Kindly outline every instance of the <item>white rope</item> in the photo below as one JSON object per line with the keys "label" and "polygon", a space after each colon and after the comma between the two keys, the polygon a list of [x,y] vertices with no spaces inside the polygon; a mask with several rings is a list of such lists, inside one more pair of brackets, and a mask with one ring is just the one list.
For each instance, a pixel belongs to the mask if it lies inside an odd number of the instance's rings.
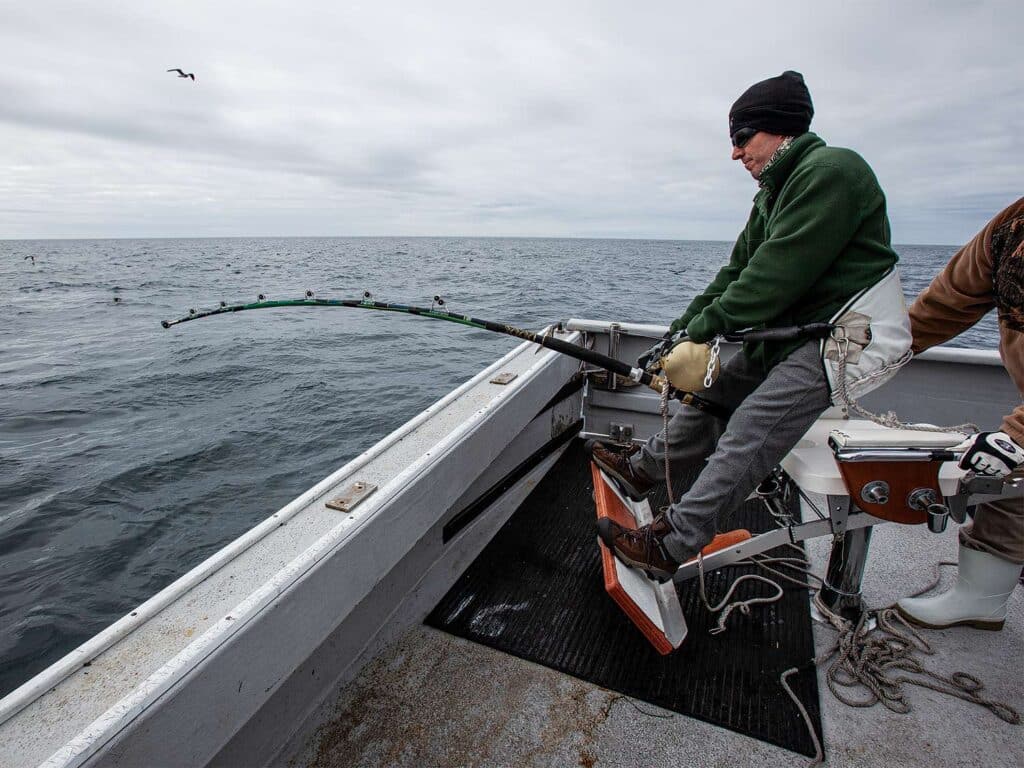
{"label": "white rope", "polygon": [[[835,385],[836,389],[835,393],[846,408],[860,416],[882,426],[895,429],[906,429],[929,432],[959,432],[966,435],[980,432],[980,428],[974,423],[965,423],[947,427],[916,423],[906,423],[899,420],[894,411],[879,415],[865,409],[850,396],[846,374],[848,350],[850,341],[843,330],[843,336],[837,336],[836,331],[842,327],[838,326],[833,331],[831,337],[837,346],[838,368]],[[896,365],[901,368],[913,357],[909,349]]]}
{"label": "white rope", "polygon": [[668,441],[669,409],[669,393],[670,387],[667,380],[660,393],[660,406],[663,424],[663,431],[665,482],[666,483],[668,506],[670,507],[674,504],[673,495],[673,487],[670,474],[670,467]]}
{"label": "white rope", "polygon": [[787,678],[798,672],[798,667],[792,667],[781,674],[780,679],[780,683],[784,690],[794,703],[798,709],[807,728],[815,749],[815,754],[807,768],[811,768],[824,762],[824,752],[822,744],[813,725],[811,718],[805,706],[787,683]]}
{"label": "white rope", "polygon": [[[838,701],[850,707],[870,707],[880,703],[894,713],[903,714],[911,711],[911,704],[904,691],[904,685],[915,685],[982,706],[1009,724],[1020,724],[1020,714],[1011,705],[984,697],[981,693],[984,687],[979,679],[963,671],[942,675],[926,669],[916,654],[934,655],[935,651],[919,632],[902,618],[894,608],[864,611],[855,624],[832,611],[820,600],[820,593],[814,597],[814,604],[838,635],[836,642],[826,653],[811,660],[814,668],[832,659],[825,674],[828,687]],[[712,634],[718,634],[725,630],[725,622],[733,608],[749,615],[749,605],[774,602],[782,597],[782,586],[764,577],[745,575],[735,581],[726,595],[716,606],[710,606],[705,593],[702,557],[698,556],[701,600],[713,612],[726,608]],[[824,750],[807,709],[788,683],[788,678],[800,670],[793,666],[780,674],[780,684],[799,711],[815,749],[809,768],[824,763]],[[745,579],[755,579],[773,584],[778,591],[777,596],[727,604],[736,587]],[[840,689],[861,687],[870,694],[864,699],[851,698]],[[778,560],[780,564],[801,560],[807,563],[805,558],[767,558],[759,563],[755,558],[750,561],[767,568],[764,562]],[[813,592],[814,586],[783,574],[777,575]],[[892,676],[894,670],[909,672],[920,677]],[[933,589],[938,580],[934,581],[913,597]],[[808,565],[807,575],[822,583],[822,578],[811,572]],[[873,630],[867,625],[873,617],[877,626]],[[956,565],[945,561],[938,565]]]}
{"label": "white rope", "polygon": [[[800,557],[767,557],[755,555],[735,564],[754,564],[789,582],[815,592],[814,605],[828,621],[828,626],[837,632],[836,643],[826,652],[810,661],[815,667],[832,660],[825,672],[826,683],[837,700],[851,707],[870,707],[880,703],[894,713],[905,714],[911,710],[911,703],[904,690],[906,685],[915,685],[982,706],[1007,723],[1020,724],[1020,714],[1011,705],[984,697],[981,693],[984,687],[979,679],[959,670],[947,676],[927,670],[916,654],[934,655],[935,651],[918,630],[908,624],[893,607],[864,611],[855,623],[834,612],[823,603],[817,586],[776,570],[779,566],[796,570],[822,585],[825,581],[812,571],[805,551],[794,544],[790,544]],[[784,595],[781,585],[767,577],[745,574],[734,581],[722,600],[713,606],[707,597],[702,556],[697,557],[700,597],[706,608],[713,613],[723,611],[710,634],[724,633],[729,615],[736,609],[748,616],[752,605],[776,602]],[[788,678],[800,671],[797,666],[781,673],[780,684],[800,713],[815,749],[815,755],[807,768],[821,764],[824,760],[823,748],[806,707],[788,684]],[[761,581],[776,587],[776,595],[729,603],[736,589],[745,580]],[[935,577],[929,585],[910,596],[915,597],[931,590],[938,584],[940,566],[956,564],[943,560],[936,566]],[[868,698],[854,698],[841,691],[858,687],[868,692]],[[908,672],[915,676],[893,676],[894,671]],[[871,619],[876,621],[875,629],[868,626]]]}
{"label": "white rope", "polygon": [[[718,619],[716,627],[710,630],[710,634],[720,634],[726,630],[726,624],[730,615],[735,610],[739,610],[742,615],[750,615],[751,606],[759,604],[767,604],[775,602],[782,598],[784,594],[782,587],[777,583],[766,577],[752,574],[745,574],[734,580],[725,595],[716,605],[712,605],[707,597],[703,565],[703,556],[700,552],[697,557],[699,581],[699,591],[702,602],[709,612],[714,613],[722,612]],[[767,597],[756,597],[743,601],[730,601],[735,591],[742,582],[750,580],[765,583],[778,590],[775,595]]]}

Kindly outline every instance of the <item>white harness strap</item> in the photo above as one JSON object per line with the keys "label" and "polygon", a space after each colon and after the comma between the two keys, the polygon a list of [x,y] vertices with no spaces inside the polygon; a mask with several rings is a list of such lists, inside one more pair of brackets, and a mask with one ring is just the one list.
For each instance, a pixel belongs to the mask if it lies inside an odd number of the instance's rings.
{"label": "white harness strap", "polygon": [[909,317],[897,267],[893,267],[880,281],[856,295],[829,320],[836,326],[831,337],[821,341],[822,358],[832,394],[832,404],[844,406],[885,383],[912,357],[911,347],[912,339]]}

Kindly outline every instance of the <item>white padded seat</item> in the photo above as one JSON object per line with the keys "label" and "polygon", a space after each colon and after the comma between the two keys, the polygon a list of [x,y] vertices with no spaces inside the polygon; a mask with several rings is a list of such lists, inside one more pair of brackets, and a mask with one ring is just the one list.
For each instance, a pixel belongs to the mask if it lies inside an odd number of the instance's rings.
{"label": "white padded seat", "polygon": [[890,448],[899,447],[933,449],[949,449],[965,441],[965,435],[953,432],[933,432],[908,429],[896,429],[884,427],[867,420],[849,420],[843,425],[832,430],[829,435],[842,448],[870,448],[875,447]]}
{"label": "white padded seat", "polygon": [[[948,432],[939,433],[887,428],[867,420],[832,418],[830,410],[813,425],[780,464],[805,493],[844,496],[848,493],[828,442],[830,435],[835,433],[838,442],[845,447],[911,447],[937,449],[949,448],[963,441],[964,435]],[[965,474],[952,462],[945,462],[940,469],[940,489],[944,495],[956,494],[958,480]]]}

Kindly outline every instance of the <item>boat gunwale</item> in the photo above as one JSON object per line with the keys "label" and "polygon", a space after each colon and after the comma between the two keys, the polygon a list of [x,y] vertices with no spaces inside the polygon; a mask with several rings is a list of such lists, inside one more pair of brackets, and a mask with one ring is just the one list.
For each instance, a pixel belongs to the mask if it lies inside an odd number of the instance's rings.
{"label": "boat gunwale", "polygon": [[0,725],[4,724],[47,692],[150,620],[206,579],[239,557],[309,505],[325,495],[347,476],[358,471],[403,439],[428,420],[528,348],[535,344],[523,342],[412,418],[405,422],[368,449],[320,481],[245,533],[235,539],[97,634],[0,699]]}
{"label": "boat gunwale", "polygon": [[[93,756],[119,732],[181,680],[211,656],[309,571],[348,543],[409,484],[476,429],[559,355],[539,348],[548,354],[534,358],[524,358],[523,368],[516,380],[491,396],[487,404],[466,415],[456,428],[446,432],[431,450],[405,466],[378,491],[371,505],[351,515],[307,546],[285,566],[252,590],[224,616],[163,663],[86,725],[79,727],[73,736],[41,763],[40,768],[81,765]],[[527,353],[535,344],[524,342],[393,432],[330,477],[354,471],[380,456],[458,398],[484,383],[498,369]],[[304,494],[300,499],[327,482],[322,481]],[[275,529],[280,527],[280,518],[271,518]],[[565,331],[569,339],[579,334]]]}

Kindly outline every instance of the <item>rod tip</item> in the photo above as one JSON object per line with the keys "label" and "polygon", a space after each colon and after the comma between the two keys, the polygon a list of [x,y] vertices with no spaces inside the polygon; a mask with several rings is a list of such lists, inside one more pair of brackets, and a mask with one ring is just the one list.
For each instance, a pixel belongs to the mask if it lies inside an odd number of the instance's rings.
{"label": "rod tip", "polygon": [[164,329],[166,329],[170,327],[170,325],[169,321],[164,320],[160,322],[162,323],[161,324]]}

